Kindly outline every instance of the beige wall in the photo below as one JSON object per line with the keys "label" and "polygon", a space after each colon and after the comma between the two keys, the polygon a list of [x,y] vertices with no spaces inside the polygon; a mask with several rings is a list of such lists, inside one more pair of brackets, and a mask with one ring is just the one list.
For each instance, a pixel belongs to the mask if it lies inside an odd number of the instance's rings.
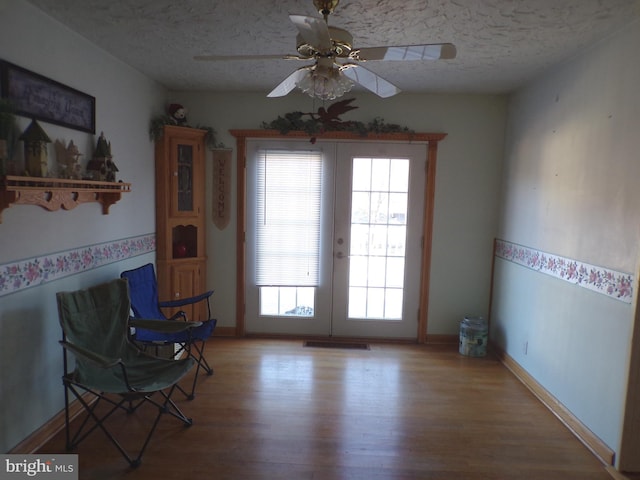
{"label": "beige wall", "polygon": [[[382,100],[370,94],[353,94],[358,109],[343,116],[345,120],[359,120],[366,123],[380,116],[388,123],[399,124],[421,132],[446,132],[448,137],[439,143],[436,191],[428,334],[457,334],[460,320],[466,315],[488,315],[488,307],[492,245],[498,218],[498,190],[500,181],[506,106],[506,97],[482,95],[419,95],[405,94]],[[234,138],[228,133],[229,129],[254,129],[291,111],[312,111],[321,105],[304,95],[295,93],[280,99],[269,99],[263,94],[170,92],[169,101],[183,104],[189,111],[188,123],[214,126],[219,138],[228,147],[235,147]],[[216,290],[215,313],[221,326],[235,326],[235,268],[236,228],[235,217],[227,229],[219,232],[210,222],[208,231],[209,285]],[[209,203],[211,188],[211,167],[207,173]]]}
{"label": "beige wall", "polygon": [[[15,262],[64,251],[80,251],[85,247],[153,233],[155,229],[154,207],[153,146],[148,136],[149,120],[164,104],[164,89],[160,86],[70,31],[22,0],[0,1],[0,58],[61,82],[95,97],[97,133],[103,131],[112,144],[114,160],[120,171],[118,178],[132,183],[132,192],[123,195],[123,199],[111,207],[109,215],[102,215],[102,206],[97,203],[86,203],[70,211],[50,212],[35,206],[13,206],[3,212],[0,227],[0,265],[9,265]],[[9,294],[0,289],[0,450],[6,452],[63,408],[62,368],[61,331],[58,325],[55,291],[80,288],[119,276],[121,271],[155,259],[155,253],[150,253],[67,276],[62,280],[39,283]],[[74,141],[83,154],[82,163],[91,158],[97,137],[82,132],[41,122],[42,127],[52,140]],[[19,118],[20,128],[26,127],[29,119]],[[6,280],[6,271],[0,267],[0,281]],[[55,156],[51,147],[50,164],[53,168]]]}
{"label": "beige wall", "polygon": [[[498,237],[511,242],[578,261],[631,274],[637,286],[640,204],[638,145],[640,98],[636,89],[640,82],[640,62],[635,61],[640,44],[640,25],[636,22],[617,34],[547,72],[510,99],[501,205],[502,209]],[[496,342],[614,451],[619,451],[635,298],[629,304],[503,260],[497,260],[491,335]]]}

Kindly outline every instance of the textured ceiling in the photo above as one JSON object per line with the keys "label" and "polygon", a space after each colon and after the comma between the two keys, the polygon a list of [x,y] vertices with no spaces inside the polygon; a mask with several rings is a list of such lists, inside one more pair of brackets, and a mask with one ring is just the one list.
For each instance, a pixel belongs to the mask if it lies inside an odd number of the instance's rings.
{"label": "textured ceiling", "polygon": [[[449,92],[502,93],[511,91],[549,67],[575,54],[640,17],[640,0],[342,0],[329,20],[330,25],[346,29],[353,35],[355,47],[452,42],[458,47],[458,57],[453,60],[414,62],[369,62],[366,67],[408,92]],[[195,55],[295,54],[296,27],[288,20],[288,14],[318,15],[310,0],[27,0],[32,4],[118,58],[171,89],[185,90],[240,91],[268,92],[296,68],[303,65],[297,61],[279,59],[205,62],[192,60]]]}

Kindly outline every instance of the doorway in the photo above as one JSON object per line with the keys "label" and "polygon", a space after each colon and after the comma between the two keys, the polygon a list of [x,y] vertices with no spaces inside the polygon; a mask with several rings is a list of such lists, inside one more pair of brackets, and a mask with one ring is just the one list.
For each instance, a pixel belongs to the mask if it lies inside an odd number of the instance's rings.
{"label": "doorway", "polygon": [[[429,303],[429,294],[434,208],[436,171],[439,142],[446,138],[446,133],[395,132],[391,133],[371,133],[363,135],[354,132],[342,131],[329,131],[316,136],[325,140],[368,142],[369,141],[403,143],[423,143],[427,145],[427,155],[425,185],[425,195],[423,216],[422,255],[420,281],[420,305],[418,314],[417,343],[427,343],[427,334]],[[309,142],[309,134],[302,131],[290,131],[285,133],[275,130],[253,129],[238,129],[229,131],[236,140],[236,199],[237,203],[235,229],[237,242],[235,250],[236,263],[235,280],[235,324],[233,328],[235,336],[242,337],[248,335],[245,319],[247,313],[246,298],[246,266],[248,262],[246,252],[247,203],[251,200],[247,195],[247,142],[252,139],[283,139]]]}
{"label": "doorway", "polygon": [[427,145],[422,143],[360,142],[319,141],[312,145],[307,142],[262,139],[247,141],[247,199],[245,296],[246,308],[245,324],[247,333],[407,339],[415,340],[418,330],[423,237],[425,172]]}

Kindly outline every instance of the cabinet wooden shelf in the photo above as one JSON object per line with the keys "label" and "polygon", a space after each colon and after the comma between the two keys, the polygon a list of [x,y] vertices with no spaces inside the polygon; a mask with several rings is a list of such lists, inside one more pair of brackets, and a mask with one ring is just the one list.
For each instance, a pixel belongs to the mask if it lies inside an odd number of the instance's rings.
{"label": "cabinet wooden shelf", "polygon": [[96,202],[102,204],[102,214],[108,214],[109,207],[121,199],[122,193],[130,192],[131,183],[64,179],[20,176],[2,176],[0,180],[0,224],[2,220],[2,212],[11,206],[19,204],[26,205],[38,205],[50,211],[55,211],[61,208],[70,210],[83,203]]}

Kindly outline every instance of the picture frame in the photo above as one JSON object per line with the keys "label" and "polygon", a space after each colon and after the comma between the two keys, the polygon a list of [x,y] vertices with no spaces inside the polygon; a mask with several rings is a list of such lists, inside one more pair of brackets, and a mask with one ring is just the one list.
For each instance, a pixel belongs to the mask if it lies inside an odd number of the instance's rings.
{"label": "picture frame", "polygon": [[95,97],[34,72],[0,59],[1,95],[13,105],[16,114],[30,118],[90,133],[95,135]]}

